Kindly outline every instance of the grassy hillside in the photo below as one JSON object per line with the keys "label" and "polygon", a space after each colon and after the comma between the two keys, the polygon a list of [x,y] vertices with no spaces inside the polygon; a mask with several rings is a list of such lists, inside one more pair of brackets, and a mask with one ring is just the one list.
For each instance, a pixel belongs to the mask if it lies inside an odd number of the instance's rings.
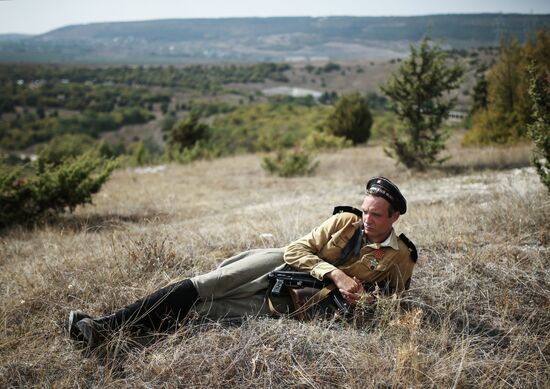
{"label": "grassy hillside", "polygon": [[67,26],[33,37],[17,39],[0,37],[0,61],[7,62],[101,63],[120,64],[177,64],[194,62],[261,61],[277,61],[301,58],[360,59],[377,60],[401,57],[407,54],[409,42],[417,43],[428,30],[434,39],[443,41],[447,47],[456,49],[497,46],[504,34],[525,41],[528,34],[549,25],[550,15],[492,14],[453,14],[406,17],[281,17],[259,18],[183,19],[130,22],[98,23]]}
{"label": "grassy hillside", "polygon": [[[95,206],[84,207],[49,224],[29,230],[17,228],[2,232],[0,250],[0,387],[326,387],[481,387],[485,388],[544,387],[548,385],[550,275],[548,271],[550,208],[548,193],[531,168],[492,169],[506,161],[511,166],[526,166],[530,147],[477,150],[460,149],[455,143],[449,148],[456,157],[442,169],[425,175],[411,175],[395,166],[376,145],[320,155],[320,168],[314,177],[289,179],[264,176],[257,156],[249,155],[163,168],[117,171],[95,199]],[[376,173],[391,177],[400,185],[411,206],[396,227],[415,241],[421,252],[409,293],[401,300],[381,299],[366,319],[353,325],[327,321],[304,323],[286,319],[251,318],[237,328],[197,321],[145,348],[123,335],[114,338],[104,357],[85,357],[66,336],[62,327],[70,309],[79,308],[95,315],[118,308],[172,281],[213,269],[224,257],[249,248],[281,246],[303,235],[330,215],[333,205],[360,205],[365,180]]]}
{"label": "grassy hillside", "polygon": [[[264,92],[276,87],[300,88],[313,90],[320,93],[341,95],[355,91],[365,94],[381,94],[379,87],[401,63],[396,60],[384,61],[360,61],[275,63],[264,63],[244,65],[209,65],[142,67],[113,66],[100,67],[44,65],[0,65],[0,151],[11,152],[21,151],[32,152],[37,144],[49,141],[53,136],[78,133],[103,138],[113,145],[129,147],[135,141],[153,142],[159,149],[164,147],[163,132],[167,122],[185,117],[191,111],[199,112],[216,130],[216,140],[222,139],[229,130],[233,133],[256,131],[251,137],[262,137],[267,142],[283,133],[277,143],[284,143],[302,136],[320,124],[328,112],[327,107],[288,99],[270,97]],[[453,59],[464,65],[466,72],[461,88],[454,93],[458,99],[457,110],[466,112],[470,109],[471,93],[476,81],[476,72],[479,67],[488,64],[494,59],[496,51],[484,49],[449,53]],[[228,148],[253,149],[241,143],[249,134],[228,137],[225,143],[234,142]],[[380,110],[383,102],[372,101],[371,109]],[[381,127],[382,123],[376,123],[379,112],[375,112],[375,127]],[[286,101],[289,110],[282,109],[284,104],[277,104]]]}

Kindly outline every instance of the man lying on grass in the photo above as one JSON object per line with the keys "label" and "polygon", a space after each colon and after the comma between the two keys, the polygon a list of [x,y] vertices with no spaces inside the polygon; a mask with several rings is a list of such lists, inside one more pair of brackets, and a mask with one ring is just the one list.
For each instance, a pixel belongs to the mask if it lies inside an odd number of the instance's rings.
{"label": "man lying on grass", "polygon": [[310,275],[315,279],[330,281],[334,293],[340,293],[347,306],[352,307],[367,296],[365,286],[380,285],[382,289],[400,292],[408,288],[416,258],[416,248],[402,233],[398,238],[392,226],[407,209],[406,201],[397,187],[386,177],[375,177],[368,181],[361,211],[345,207],[305,236],[284,248],[251,250],[226,259],[218,268],[208,273],[178,282],[158,290],[138,301],[106,316],[95,318],[78,311],[72,311],[69,316],[68,330],[71,337],[85,342],[88,348],[95,348],[103,342],[109,334],[122,328],[146,328],[153,331],[165,331],[175,327],[184,320],[191,308],[197,311],[200,315],[214,320],[235,319],[258,314],[267,315],[282,311],[286,313],[296,312],[297,308],[287,294],[269,297],[270,283],[268,275],[287,266]]}

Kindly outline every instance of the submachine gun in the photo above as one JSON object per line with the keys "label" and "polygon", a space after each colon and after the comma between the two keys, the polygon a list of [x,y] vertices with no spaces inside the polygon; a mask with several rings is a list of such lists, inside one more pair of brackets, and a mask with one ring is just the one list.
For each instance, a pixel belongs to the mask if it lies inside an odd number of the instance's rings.
{"label": "submachine gun", "polygon": [[292,270],[280,270],[269,273],[268,278],[272,286],[270,294],[274,296],[280,296],[286,293],[290,294],[295,310],[294,315],[304,319],[313,312],[320,312],[335,311],[346,318],[353,314],[352,308],[348,305],[339,291],[332,282],[326,281],[319,281],[308,273]]}

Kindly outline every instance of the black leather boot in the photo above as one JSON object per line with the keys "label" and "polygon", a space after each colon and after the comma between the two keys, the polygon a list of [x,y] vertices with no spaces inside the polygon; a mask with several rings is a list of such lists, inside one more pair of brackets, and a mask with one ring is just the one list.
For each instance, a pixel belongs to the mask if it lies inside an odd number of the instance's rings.
{"label": "black leather boot", "polygon": [[87,318],[91,318],[91,316],[79,311],[71,311],[69,315],[67,326],[66,330],[71,338],[78,341],[84,341],[83,337],[79,329],[78,330],[77,323],[81,320]]}
{"label": "black leather boot", "polygon": [[95,319],[90,317],[80,320],[76,325],[88,349],[92,349],[101,345],[108,336],[114,329],[112,326],[114,314],[108,316]]}
{"label": "black leather boot", "polygon": [[191,281],[187,279],[158,290],[138,301],[125,307],[110,315],[98,318],[84,317],[75,324],[90,349],[102,344],[108,335],[124,326],[130,328],[143,326],[155,331],[166,331],[184,320],[188,312],[198,300],[198,293]]}

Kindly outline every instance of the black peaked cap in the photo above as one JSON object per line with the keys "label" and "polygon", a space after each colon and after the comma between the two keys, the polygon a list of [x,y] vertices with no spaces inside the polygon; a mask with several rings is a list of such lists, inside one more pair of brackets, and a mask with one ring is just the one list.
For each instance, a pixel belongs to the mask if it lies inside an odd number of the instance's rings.
{"label": "black peaked cap", "polygon": [[406,200],[396,185],[387,178],[382,176],[378,176],[373,178],[368,181],[366,186],[367,192],[380,196],[387,200],[391,204],[395,210],[399,211],[400,214],[405,214],[407,209]]}

